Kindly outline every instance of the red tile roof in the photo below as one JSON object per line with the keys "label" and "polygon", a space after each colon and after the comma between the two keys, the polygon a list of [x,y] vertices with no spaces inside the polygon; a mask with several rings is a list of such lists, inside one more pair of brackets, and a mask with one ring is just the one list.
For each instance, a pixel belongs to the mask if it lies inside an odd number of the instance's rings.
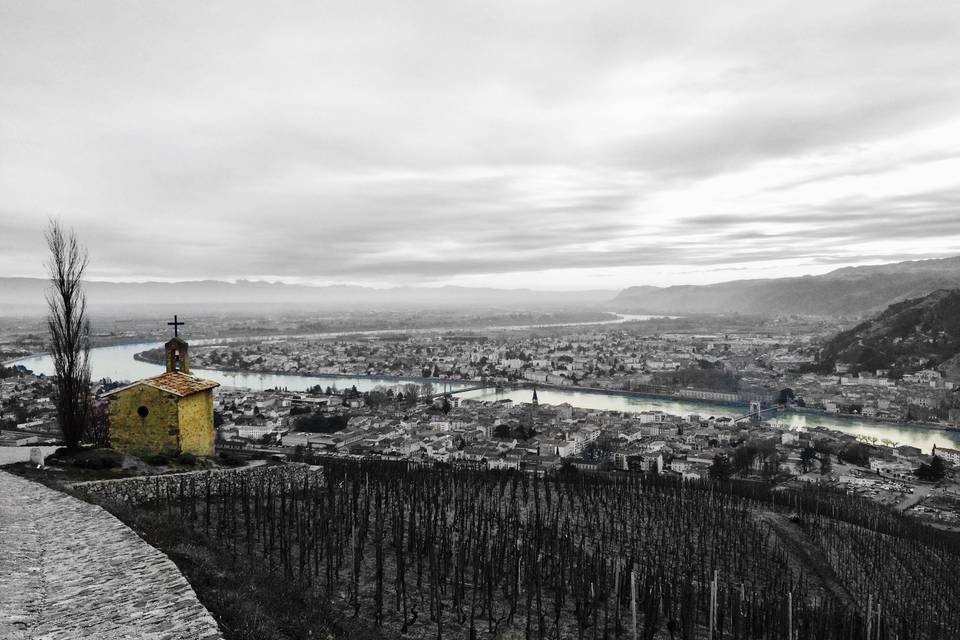
{"label": "red tile roof", "polygon": [[105,395],[111,395],[140,384],[146,384],[166,392],[182,397],[187,396],[221,386],[216,382],[176,371],[165,373],[138,381],[130,385],[112,391]]}
{"label": "red tile roof", "polygon": [[141,382],[182,397],[208,390],[220,386],[219,383],[177,371],[167,372],[160,375],[145,379]]}

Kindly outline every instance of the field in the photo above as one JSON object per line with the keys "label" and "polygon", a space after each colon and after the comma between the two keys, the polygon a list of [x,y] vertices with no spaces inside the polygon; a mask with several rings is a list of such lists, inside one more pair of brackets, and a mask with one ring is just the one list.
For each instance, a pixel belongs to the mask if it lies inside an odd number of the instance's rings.
{"label": "field", "polygon": [[[707,638],[712,627],[716,638],[878,638],[951,638],[960,636],[960,546],[951,534],[934,531],[870,502],[820,487],[781,492],[755,483],[695,483],[635,474],[541,478],[531,474],[426,468],[402,463],[322,460],[322,471],[302,465],[283,465],[221,475],[195,475],[119,483],[109,492],[86,495],[136,522],[149,540],[148,521],[178,527],[179,537],[215,548],[239,575],[261,575],[291,588],[299,607],[322,613],[304,622],[335,636],[471,638]],[[283,637],[305,637],[307,629],[293,630]],[[258,637],[238,630],[229,637]]]}

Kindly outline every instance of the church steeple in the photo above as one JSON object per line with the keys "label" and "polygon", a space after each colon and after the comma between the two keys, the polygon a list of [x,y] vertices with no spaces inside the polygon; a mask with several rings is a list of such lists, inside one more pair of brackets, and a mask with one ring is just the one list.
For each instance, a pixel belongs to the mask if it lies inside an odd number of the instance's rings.
{"label": "church steeple", "polygon": [[527,425],[532,433],[535,429],[538,415],[539,403],[536,388],[534,387],[531,403],[527,411]]}

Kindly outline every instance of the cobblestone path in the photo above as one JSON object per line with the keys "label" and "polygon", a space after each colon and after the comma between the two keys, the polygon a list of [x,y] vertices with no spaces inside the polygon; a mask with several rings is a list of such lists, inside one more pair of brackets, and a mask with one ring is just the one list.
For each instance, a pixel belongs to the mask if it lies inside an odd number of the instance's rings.
{"label": "cobblestone path", "polygon": [[78,638],[168,640],[210,640],[222,638],[217,624],[173,562],[102,508],[0,470],[0,637],[4,640],[73,640]]}

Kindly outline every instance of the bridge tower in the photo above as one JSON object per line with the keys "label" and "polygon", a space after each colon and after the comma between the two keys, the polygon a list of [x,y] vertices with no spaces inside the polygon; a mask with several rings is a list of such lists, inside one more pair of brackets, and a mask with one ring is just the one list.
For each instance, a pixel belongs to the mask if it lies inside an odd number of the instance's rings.
{"label": "bridge tower", "polygon": [[761,402],[757,401],[751,401],[750,406],[750,419],[753,424],[759,424],[761,417]]}

